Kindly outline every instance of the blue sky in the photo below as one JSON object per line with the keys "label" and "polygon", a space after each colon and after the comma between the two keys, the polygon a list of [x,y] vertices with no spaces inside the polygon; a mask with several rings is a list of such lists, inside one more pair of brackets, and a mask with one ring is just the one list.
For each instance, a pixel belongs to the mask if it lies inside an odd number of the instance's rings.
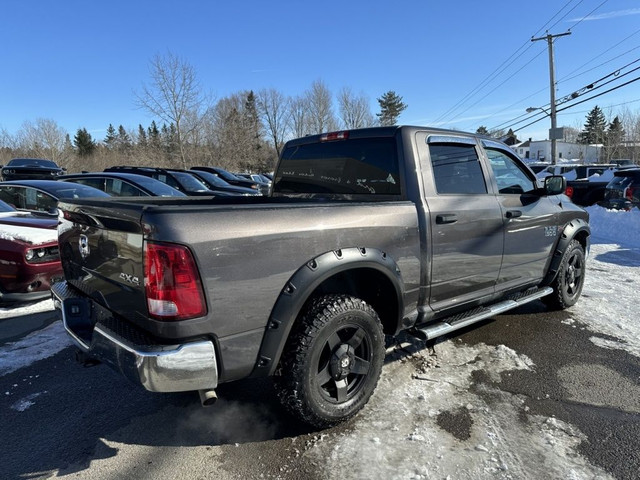
{"label": "blue sky", "polygon": [[[0,129],[14,135],[25,121],[49,118],[73,135],[78,128],[87,128],[97,140],[102,140],[109,123],[132,129],[149,125],[153,118],[135,106],[135,94],[149,78],[149,61],[154,55],[171,52],[192,64],[203,87],[218,99],[245,89],[275,88],[288,95],[300,95],[316,80],[322,80],[335,95],[343,86],[369,96],[373,113],[378,111],[377,97],[390,89],[401,95],[408,105],[399,123],[438,126],[474,131],[479,127],[508,127],[529,108],[549,105],[549,73],[546,41],[530,42],[531,37],[572,31],[571,35],[555,40],[557,95],[560,99],[620,69],[618,77],[607,77],[577,99],[582,100],[640,76],[640,56],[640,3],[636,0],[439,1],[331,1],[318,2],[286,1],[113,1],[109,2],[6,0],[0,20]],[[640,80],[558,114],[558,125],[582,126],[587,112],[597,103],[607,114],[625,107],[640,113]],[[549,118],[516,132],[522,138],[546,139]],[[529,122],[513,125],[515,130]]]}

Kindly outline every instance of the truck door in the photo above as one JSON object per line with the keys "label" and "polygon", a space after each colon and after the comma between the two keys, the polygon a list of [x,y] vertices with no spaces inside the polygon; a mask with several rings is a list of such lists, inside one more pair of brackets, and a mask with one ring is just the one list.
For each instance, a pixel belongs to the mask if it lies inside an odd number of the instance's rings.
{"label": "truck door", "polygon": [[558,224],[558,201],[554,204],[551,197],[541,196],[538,192],[535,178],[518,158],[500,144],[486,140],[483,144],[495,183],[493,187],[496,191],[505,224],[504,251],[503,263],[500,272],[497,288],[502,290],[534,282],[543,278],[546,265],[552,248],[560,234]]}
{"label": "truck door", "polygon": [[431,253],[429,306],[436,311],[473,301],[494,292],[501,265],[503,248],[503,229],[502,212],[495,195],[489,193],[487,178],[478,154],[479,148],[474,138],[462,136],[419,135],[418,140],[425,198],[429,211],[427,239]]}

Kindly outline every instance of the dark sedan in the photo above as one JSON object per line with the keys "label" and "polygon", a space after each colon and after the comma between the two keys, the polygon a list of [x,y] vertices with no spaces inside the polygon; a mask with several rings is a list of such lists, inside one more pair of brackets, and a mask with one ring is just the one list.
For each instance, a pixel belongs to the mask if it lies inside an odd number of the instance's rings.
{"label": "dark sedan", "polygon": [[53,214],[57,215],[57,203],[59,198],[79,198],[102,197],[111,197],[108,194],[92,187],[74,183],[51,180],[24,180],[22,181],[16,181],[0,182],[0,199],[19,210],[43,213]]}
{"label": "dark sedan", "polygon": [[62,269],[58,249],[57,226],[58,222],[57,217],[38,217],[26,212],[19,211],[0,200],[0,266],[0,305],[17,301],[29,301],[48,297],[52,280],[62,276]]}
{"label": "dark sedan", "polygon": [[179,196],[184,197],[186,195],[180,191],[156,179],[142,175],[123,172],[91,172],[79,174],[70,174],[59,177],[59,180],[86,185],[103,191],[113,196]]}
{"label": "dark sedan", "polygon": [[0,172],[3,181],[30,179],[53,179],[60,175],[64,174],[64,169],[51,160],[43,159],[19,158],[14,158],[1,168]]}

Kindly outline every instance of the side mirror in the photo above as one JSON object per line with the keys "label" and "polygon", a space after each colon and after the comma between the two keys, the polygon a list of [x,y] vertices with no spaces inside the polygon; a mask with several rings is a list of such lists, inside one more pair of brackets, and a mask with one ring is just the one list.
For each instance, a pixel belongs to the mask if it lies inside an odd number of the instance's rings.
{"label": "side mirror", "polygon": [[558,195],[564,193],[566,189],[566,178],[560,175],[554,175],[548,176],[544,179],[544,193],[547,195]]}

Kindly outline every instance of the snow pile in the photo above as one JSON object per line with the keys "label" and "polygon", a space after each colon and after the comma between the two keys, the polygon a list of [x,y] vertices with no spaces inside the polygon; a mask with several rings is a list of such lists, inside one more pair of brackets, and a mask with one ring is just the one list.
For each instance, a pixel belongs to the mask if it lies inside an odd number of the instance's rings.
{"label": "snow pile", "polygon": [[12,225],[0,225],[0,239],[3,239],[11,241],[22,241],[34,245],[38,245],[53,242],[57,242],[58,234],[57,229],[49,229]]}
{"label": "snow pile", "polygon": [[610,182],[614,177],[614,173],[613,169],[607,169],[601,174],[596,173],[591,176],[588,178],[589,182]]}
{"label": "snow pile", "polygon": [[590,216],[589,220],[592,236],[592,243],[609,243],[631,248],[640,248],[640,209],[636,208],[629,211],[619,210],[607,210],[598,206],[593,206],[586,209]]}

